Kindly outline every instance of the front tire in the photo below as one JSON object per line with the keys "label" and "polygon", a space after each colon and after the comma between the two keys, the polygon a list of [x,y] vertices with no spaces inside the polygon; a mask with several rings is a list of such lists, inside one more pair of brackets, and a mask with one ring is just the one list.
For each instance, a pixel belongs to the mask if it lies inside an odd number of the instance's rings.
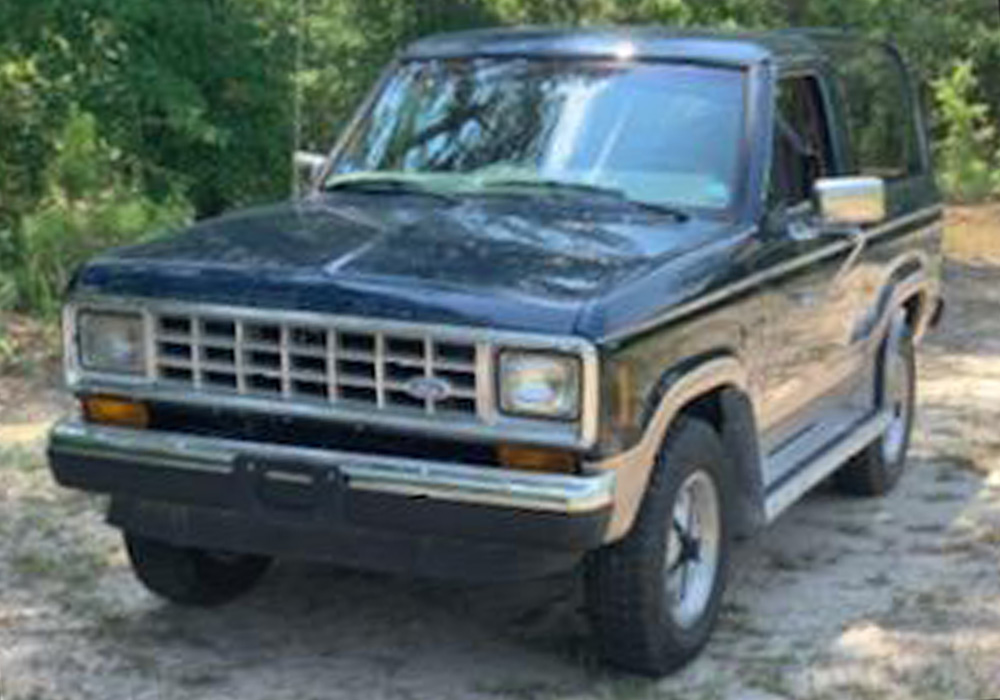
{"label": "front tire", "polygon": [[186,548],[125,532],[124,539],[131,566],[138,579],[153,593],[178,605],[205,607],[220,605],[234,600],[253,588],[269,568],[270,559],[262,556],[218,554],[195,548]]}
{"label": "front tire", "polygon": [[889,492],[898,482],[904,470],[913,424],[916,390],[916,372],[914,344],[911,330],[906,322],[904,313],[900,310],[894,318],[887,337],[883,343],[877,386],[879,405],[890,414],[890,423],[882,435],[835,473],[835,483],[843,492],[863,496],[880,496]]}
{"label": "front tire", "polygon": [[611,664],[642,675],[658,676],[673,672],[694,658],[708,641],[718,616],[729,562],[729,517],[724,449],[718,434],[703,421],[680,417],[670,431],[652,473],[636,522],[626,537],[593,553],[587,563],[586,579],[587,607],[602,655]]}

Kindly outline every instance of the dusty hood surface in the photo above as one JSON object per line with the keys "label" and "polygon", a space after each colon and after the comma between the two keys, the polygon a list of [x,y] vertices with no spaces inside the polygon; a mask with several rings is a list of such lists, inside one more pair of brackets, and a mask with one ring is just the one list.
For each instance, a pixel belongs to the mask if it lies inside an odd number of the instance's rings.
{"label": "dusty hood surface", "polygon": [[613,203],[604,205],[567,198],[555,201],[528,197],[477,197],[450,202],[426,197],[344,193],[245,211],[198,224],[182,234],[109,252],[88,265],[79,276],[79,287],[111,294],[167,297],[218,303],[245,304],[511,327],[570,333],[582,305],[611,289],[701,245],[718,231],[719,224],[693,220],[681,222],[670,216]]}

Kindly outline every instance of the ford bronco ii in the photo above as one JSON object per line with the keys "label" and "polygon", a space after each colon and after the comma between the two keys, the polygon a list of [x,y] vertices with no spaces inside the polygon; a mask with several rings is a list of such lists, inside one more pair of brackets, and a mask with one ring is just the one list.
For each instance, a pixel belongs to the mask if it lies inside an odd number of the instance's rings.
{"label": "ford bronco ii", "polygon": [[887,45],[824,31],[725,34],[625,28],[581,30],[518,29],[449,34],[418,41],[393,62],[300,199],[198,223],[182,234],[108,252],[82,267],[71,285],[64,318],[67,381],[82,410],[52,429],[49,460],[60,484],[110,495],[108,521],[122,530],[135,574],[153,592],[181,604],[216,605],[250,589],[274,557],[313,558],[366,569],[489,581],[545,575],[581,566],[597,646],[609,662],[639,673],[664,674],[692,658],[707,641],[720,609],[732,540],[766,525],[827,476],[849,493],[878,496],[893,488],[904,466],[915,404],[914,346],[938,315],[941,210],[919,101],[899,55]]}

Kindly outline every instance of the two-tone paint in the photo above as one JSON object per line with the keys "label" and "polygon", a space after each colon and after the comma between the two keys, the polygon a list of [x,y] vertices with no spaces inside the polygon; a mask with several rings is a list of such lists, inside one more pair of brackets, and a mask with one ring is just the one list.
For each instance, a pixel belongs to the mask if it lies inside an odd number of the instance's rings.
{"label": "two-tone paint", "polygon": [[[866,228],[828,231],[808,211],[792,212],[777,224],[766,205],[777,80],[806,71],[831,86],[830,68],[819,46],[806,35],[704,35],[651,30],[514,31],[456,34],[417,43],[397,60],[479,56],[580,57],[637,61],[677,61],[726,67],[746,74],[746,126],[737,206],[728,214],[684,220],[607,203],[508,197],[462,197],[453,201],[407,194],[312,193],[301,201],[247,211],[200,224],[181,235],[108,253],[85,266],[72,282],[71,297],[165,300],[319,314],[579,338],[597,353],[597,429],[593,441],[579,445],[584,478],[611,473],[612,514],[602,540],[620,539],[631,527],[661,443],[678,413],[692,410],[716,423],[733,452],[743,520],[749,528],[775,516],[802,490],[873,436],[881,424],[874,379],[879,347],[896,310],[904,308],[919,336],[937,308],[941,209],[922,140],[925,167],[919,177],[888,183],[889,219]],[[851,173],[840,95],[830,87],[825,94],[830,117],[834,175]]]}

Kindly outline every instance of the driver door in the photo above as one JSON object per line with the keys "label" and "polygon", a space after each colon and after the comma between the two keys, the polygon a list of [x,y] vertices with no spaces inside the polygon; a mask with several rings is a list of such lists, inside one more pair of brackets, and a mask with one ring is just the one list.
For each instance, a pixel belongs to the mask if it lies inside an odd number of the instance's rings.
{"label": "driver door", "polygon": [[[812,197],[815,180],[838,174],[832,137],[827,118],[826,102],[819,79],[812,74],[785,78],[780,83],[773,149],[769,204],[768,256],[772,273],[767,292],[768,321],[765,341],[768,351],[764,372],[764,399],[761,418],[765,436],[765,455],[769,455],[767,481],[773,484],[797,464],[797,458],[823,446],[828,437],[835,437],[841,420],[848,421],[852,363],[849,347],[852,322],[850,291],[851,274],[863,239],[849,232],[824,229]],[[784,450],[787,459],[772,458]]]}

